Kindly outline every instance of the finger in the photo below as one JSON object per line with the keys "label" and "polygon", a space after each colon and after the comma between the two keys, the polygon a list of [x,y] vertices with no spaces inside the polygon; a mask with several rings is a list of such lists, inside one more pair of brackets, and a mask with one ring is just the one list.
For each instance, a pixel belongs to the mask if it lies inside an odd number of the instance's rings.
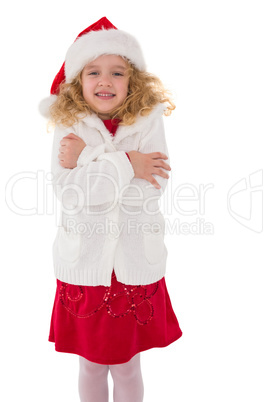
{"label": "finger", "polygon": [[67,138],[65,139],[63,139],[60,141],[60,145],[66,147],[71,147],[73,143],[73,140],[75,139]]}
{"label": "finger", "polygon": [[61,158],[59,158],[59,162],[62,167],[67,167],[67,163],[66,160],[65,160]]}
{"label": "finger", "polygon": [[165,170],[169,170],[170,172],[171,168],[170,165],[162,160],[160,159],[158,159],[154,161],[154,166],[157,167],[161,167],[165,169]]}
{"label": "finger", "polygon": [[76,140],[80,138],[80,137],[77,136],[73,133],[71,133],[66,136],[62,138],[65,139],[76,139]]}
{"label": "finger", "polygon": [[73,168],[74,167],[69,164],[69,162],[68,164],[66,160],[60,160],[59,162],[62,167],[69,169]]}
{"label": "finger", "polygon": [[154,176],[150,175],[151,176],[147,176],[146,179],[148,182],[152,184],[155,188],[160,189],[161,187],[157,180],[156,180]]}
{"label": "finger", "polygon": [[155,152],[148,154],[154,159],[168,159],[168,156],[165,154],[161,152]]}
{"label": "finger", "polygon": [[166,172],[161,169],[157,168],[155,168],[153,172],[153,174],[158,174],[156,175],[160,176],[164,178],[167,178],[168,180],[169,176]]}
{"label": "finger", "polygon": [[65,156],[66,157],[67,157],[72,154],[72,148],[68,146],[63,146],[59,148],[59,153]]}
{"label": "finger", "polygon": [[152,179],[151,183],[156,189],[160,189],[161,187],[159,183],[153,178]]}
{"label": "finger", "polygon": [[63,146],[67,146],[65,145],[70,144],[70,140],[76,140],[80,138],[81,137],[79,137],[72,133],[69,134],[61,139],[60,144]]}

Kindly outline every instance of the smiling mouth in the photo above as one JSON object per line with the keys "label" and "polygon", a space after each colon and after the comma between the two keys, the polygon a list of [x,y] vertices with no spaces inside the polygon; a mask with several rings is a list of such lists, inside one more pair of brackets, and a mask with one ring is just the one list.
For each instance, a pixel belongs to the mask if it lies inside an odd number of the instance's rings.
{"label": "smiling mouth", "polygon": [[108,93],[96,93],[96,96],[103,98],[113,98],[115,95],[116,94]]}

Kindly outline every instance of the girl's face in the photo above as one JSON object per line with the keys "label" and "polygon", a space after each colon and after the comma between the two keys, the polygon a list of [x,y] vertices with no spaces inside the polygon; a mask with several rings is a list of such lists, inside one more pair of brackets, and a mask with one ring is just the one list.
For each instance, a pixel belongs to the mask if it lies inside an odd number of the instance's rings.
{"label": "girl's face", "polygon": [[128,66],[126,62],[122,57],[115,55],[102,55],[85,66],[82,72],[82,91],[84,99],[93,111],[97,113],[102,120],[109,119],[112,115],[112,111],[121,105],[127,96],[128,93],[129,77],[127,73]]}

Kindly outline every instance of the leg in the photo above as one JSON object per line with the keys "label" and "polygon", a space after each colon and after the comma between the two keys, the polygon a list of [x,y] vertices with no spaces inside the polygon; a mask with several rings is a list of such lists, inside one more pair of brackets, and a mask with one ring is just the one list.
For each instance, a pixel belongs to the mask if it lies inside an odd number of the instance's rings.
{"label": "leg", "polygon": [[97,364],[89,361],[83,357],[79,356],[80,371],[79,372],[79,393],[81,402],[108,402],[108,378],[109,366],[105,365]]}
{"label": "leg", "polygon": [[144,390],[142,377],[140,363],[140,354],[136,354],[129,362],[122,364],[109,366],[110,370],[114,383],[114,402],[142,402],[143,398]]}

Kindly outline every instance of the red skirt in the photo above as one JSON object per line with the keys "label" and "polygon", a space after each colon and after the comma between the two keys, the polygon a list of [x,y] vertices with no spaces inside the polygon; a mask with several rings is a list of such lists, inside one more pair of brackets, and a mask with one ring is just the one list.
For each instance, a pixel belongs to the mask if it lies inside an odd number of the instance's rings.
{"label": "red skirt", "polygon": [[179,324],[172,307],[164,278],[153,284],[142,286],[125,285],[117,281],[115,274],[113,271],[111,286],[83,286],[71,285],[57,280],[57,286],[50,328],[49,341],[54,342],[56,351],[76,354],[96,363],[108,365],[125,363],[138,353],[156,347],[165,347],[180,338],[182,334]]}

